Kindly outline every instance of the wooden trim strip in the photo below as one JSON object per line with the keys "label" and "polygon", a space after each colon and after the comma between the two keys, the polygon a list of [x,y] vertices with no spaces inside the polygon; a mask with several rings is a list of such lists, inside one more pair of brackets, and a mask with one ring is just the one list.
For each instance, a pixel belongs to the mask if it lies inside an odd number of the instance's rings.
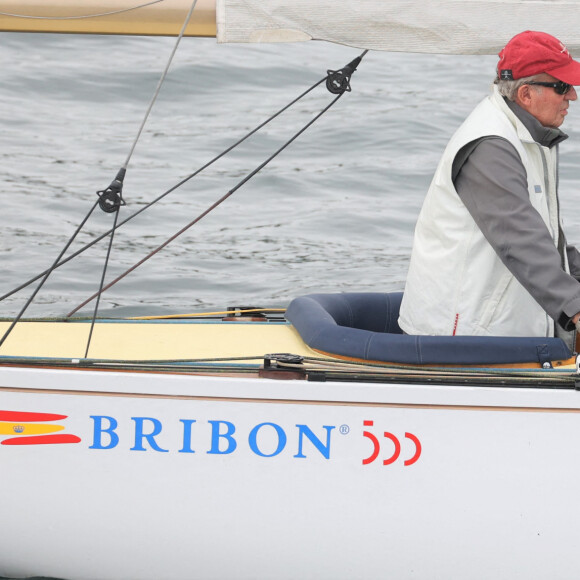
{"label": "wooden trim strip", "polygon": [[531,407],[479,405],[463,405],[420,403],[391,403],[352,401],[336,401],[289,399],[276,399],[253,397],[235,397],[161,394],[116,392],[93,391],[10,387],[0,387],[0,392],[13,392],[25,394],[62,395],[116,397],[143,399],[192,400],[216,402],[275,404],[317,405],[322,406],[352,406],[370,408],[387,408],[417,410],[485,411],[514,412],[574,413],[580,415],[580,408],[551,407]]}

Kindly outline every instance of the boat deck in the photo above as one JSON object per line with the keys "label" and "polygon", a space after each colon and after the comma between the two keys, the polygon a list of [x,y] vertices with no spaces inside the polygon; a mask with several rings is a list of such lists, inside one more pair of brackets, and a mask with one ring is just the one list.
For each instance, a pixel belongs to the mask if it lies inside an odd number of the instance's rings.
{"label": "boat deck", "polygon": [[[247,363],[262,362],[264,355],[271,353],[290,353],[306,357],[322,356],[307,346],[289,323],[282,321],[268,321],[258,322],[210,320],[98,320],[94,328],[88,357],[93,359],[158,361],[204,359],[246,359]],[[71,359],[84,358],[91,325],[89,321],[58,322],[52,321],[24,321],[17,324],[0,349],[0,357],[21,357]],[[0,337],[9,328],[10,322],[0,322]]]}

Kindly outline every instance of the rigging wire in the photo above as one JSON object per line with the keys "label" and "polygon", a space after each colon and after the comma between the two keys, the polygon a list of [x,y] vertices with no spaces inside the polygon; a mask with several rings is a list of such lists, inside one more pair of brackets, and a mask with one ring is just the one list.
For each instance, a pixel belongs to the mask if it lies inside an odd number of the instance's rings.
{"label": "rigging wire", "polygon": [[114,223],[112,227],[98,292],[85,351],[85,358],[87,358],[90,347],[99,306],[111,253],[114,239],[114,234],[117,227],[120,207],[125,204],[122,195],[123,182],[129,162],[133,154],[152,109],[156,101],[178,47],[193,13],[198,0],[193,0],[189,10],[161,76],[126,159],[123,165],[118,172],[116,177],[107,189],[97,192],[99,199],[98,203],[102,210],[108,213],[115,212]]}
{"label": "rigging wire", "polygon": [[168,60],[159,80],[143,119],[124,163],[117,173],[116,177],[106,189],[97,192],[100,198],[100,206],[103,211],[108,212],[115,211],[111,206],[116,204],[118,199],[124,205],[122,195],[123,183],[127,168],[151,111],[157,99],[165,79],[178,47],[193,13],[198,0],[193,0],[189,10]]}
{"label": "rigging wire", "polygon": [[[336,103],[342,96],[345,92],[341,92],[309,122],[297,132],[282,146],[243,179],[235,186],[190,222],[154,250],[104,287],[100,292],[106,291],[157,253],[220,205],[232,195],[260,171],[293,142]],[[71,317],[80,309],[100,294],[96,293],[90,297],[66,315],[67,318]]]}
{"label": "rigging wire", "polygon": [[[125,204],[122,198],[122,187],[126,170],[153,106],[156,101],[172,61],[192,15],[198,0],[193,0],[183,25],[149,105],[125,162],[110,186],[102,191],[97,192],[99,198],[85,217],[50,268],[43,275],[44,277],[22,308],[0,340],[1,347],[36,296],[50,275],[59,264],[61,259],[76,237],[98,204],[106,212],[115,212],[114,226],[110,232],[110,241],[104,267],[98,295],[102,295],[102,289],[111,251],[114,234],[117,226],[119,207]],[[97,300],[87,344],[85,357],[87,356],[90,345],[100,300]],[[164,0],[154,0],[153,4]]]}
{"label": "rigging wire", "polygon": [[192,4],[186,17],[181,30],[176,40],[175,44],[161,76],[148,108],[144,116],[143,120],[135,138],[131,148],[122,168],[126,169],[132,156],[138,141],[151,111],[156,101],[162,86],[164,82],[168,71],[179,45],[182,38],[188,25],[198,0],[193,0]]}
{"label": "rigging wire", "polygon": [[[121,227],[186,183],[222,158],[287,110],[328,79],[328,75],[318,81],[294,99],[252,130],[201,167],[180,181],[143,207],[131,214],[117,225],[117,229]],[[57,268],[67,263],[107,237],[114,230],[110,229],[76,251],[66,258],[58,262],[54,268]],[[0,302],[25,288],[44,276],[48,269],[32,278],[0,297]]]}
{"label": "rigging wire", "polygon": [[1,347],[16,325],[20,320],[50,275],[54,270],[62,257],[70,246],[96,208],[99,202],[97,201],[79,225],[72,236],[65,245],[51,267],[45,271],[44,277],[15,318],[0,340],[0,347]]}
{"label": "rigging wire", "polygon": [[98,297],[96,301],[86,346],[85,354],[84,358],[88,358],[88,354],[93,334],[94,327],[100,302],[100,297],[102,293],[107,269],[111,253],[114,237],[115,227],[117,224],[120,208],[117,206],[115,213],[114,226],[111,233],[105,261],[100,282]]}
{"label": "rigging wire", "polygon": [[[42,281],[0,341],[1,346],[32,301],[50,274],[59,266],[67,262],[110,234],[111,237],[99,291],[66,316],[69,317],[96,297],[100,298],[101,294],[162,249],[218,206],[260,171],[335,104],[345,91],[350,91],[349,79],[368,50],[366,50],[358,57],[339,71],[327,71],[327,75],[303,93],[233,145],[155,200],[119,224],[118,220],[119,206],[124,204],[121,196],[122,182],[126,167],[131,157],[144,125],[158,94],[178,44],[197,2],[194,0],[191,7],[178,40],[163,74],[136,138],[124,166],[118,173],[116,178],[106,190],[97,192],[100,197],[73,235],[50,268],[6,295],[0,297],[0,301],[44,276]],[[337,96],[309,122],[273,154],[210,207],[155,250],[120,276],[103,288],[104,279],[111,251],[114,233],[119,227],[155,203],[216,161],[302,98],[325,80],[329,91]],[[66,259],[61,259],[95,208],[98,203],[104,211],[116,213],[113,228]],[[99,303],[97,300],[85,356],[87,357]]]}

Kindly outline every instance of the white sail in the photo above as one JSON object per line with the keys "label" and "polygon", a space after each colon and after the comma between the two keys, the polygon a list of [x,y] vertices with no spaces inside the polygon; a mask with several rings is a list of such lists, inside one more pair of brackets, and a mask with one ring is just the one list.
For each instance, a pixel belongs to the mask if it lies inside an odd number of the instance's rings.
{"label": "white sail", "polygon": [[[526,29],[539,30],[552,34],[563,41],[572,54],[580,56],[579,0],[357,0],[353,2],[337,0],[198,0],[185,34],[189,36],[216,36],[220,43],[285,42],[312,40],[322,40],[365,49],[406,52],[453,54],[496,54],[512,36]],[[174,36],[179,33],[193,0],[1,0],[0,5],[0,31],[55,32],[90,34],[150,35]]]}
{"label": "white sail", "polygon": [[[175,36],[179,33],[194,0],[24,0],[1,0],[0,5],[0,31],[29,32],[51,32],[64,33]],[[185,33],[186,36],[216,36],[215,11],[215,0],[198,0],[194,11]]]}
{"label": "white sail", "polygon": [[525,30],[539,30],[552,34],[564,42],[572,53],[580,56],[580,0],[358,0],[354,1],[328,0],[217,0],[218,42],[278,42],[311,40],[323,40],[365,49],[426,53],[455,54],[496,54],[513,35]]}

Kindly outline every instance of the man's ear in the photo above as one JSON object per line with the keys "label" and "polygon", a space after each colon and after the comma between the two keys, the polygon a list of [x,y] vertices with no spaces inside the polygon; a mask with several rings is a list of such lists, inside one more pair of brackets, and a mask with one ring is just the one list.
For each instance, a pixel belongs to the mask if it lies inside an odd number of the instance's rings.
{"label": "man's ear", "polygon": [[531,104],[532,96],[531,94],[532,90],[530,86],[525,84],[519,87],[516,94],[516,103],[525,108]]}

